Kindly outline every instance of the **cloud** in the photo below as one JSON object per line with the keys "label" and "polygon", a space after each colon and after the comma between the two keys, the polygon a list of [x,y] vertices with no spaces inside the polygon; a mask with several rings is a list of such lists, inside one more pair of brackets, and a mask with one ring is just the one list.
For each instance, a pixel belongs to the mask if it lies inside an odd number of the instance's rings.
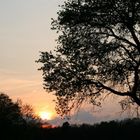
{"label": "cloud", "polygon": [[113,104],[112,106],[110,102],[110,108],[109,106],[105,106],[97,110],[98,109],[94,110],[92,108],[94,107],[90,106],[81,108],[79,111],[71,115],[70,119],[69,120],[65,119],[61,119],[60,117],[56,117],[52,120],[49,121],[50,124],[61,126],[65,121],[67,121],[71,124],[84,124],[82,123],[88,124],[92,124],[99,123],[103,121],[118,120],[122,119],[127,117],[127,114],[126,113],[122,114],[120,114],[120,110],[121,111],[118,104],[115,104],[111,103]]}
{"label": "cloud", "polygon": [[97,119],[92,112],[86,111],[85,109],[81,109],[81,110],[73,115],[72,114],[71,121],[73,124],[74,122],[77,123],[92,123],[96,122],[94,121],[97,120]]}
{"label": "cloud", "polygon": [[84,123],[89,124],[93,124],[100,121],[101,119],[102,121],[104,117],[107,118],[108,116],[105,117],[106,116],[100,116],[100,117],[93,114],[93,112],[86,111],[85,109],[81,109],[80,111],[72,115],[69,120],[65,119],[61,119],[61,117],[57,117],[52,120],[49,121],[50,124],[61,125],[64,123],[62,122],[68,121],[72,124],[82,124]]}

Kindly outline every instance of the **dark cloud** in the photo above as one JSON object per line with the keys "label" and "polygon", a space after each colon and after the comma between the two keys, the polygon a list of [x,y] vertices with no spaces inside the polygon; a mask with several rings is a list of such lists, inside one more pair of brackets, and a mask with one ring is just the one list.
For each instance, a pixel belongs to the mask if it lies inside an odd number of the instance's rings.
{"label": "dark cloud", "polygon": [[95,117],[92,112],[90,112],[87,110],[81,109],[80,111],[71,116],[71,122],[74,123],[88,123],[92,124],[96,121],[95,120],[99,119]]}
{"label": "dark cloud", "polygon": [[54,119],[49,121],[50,124],[57,125],[61,126],[65,121],[67,121],[72,124],[82,124],[84,123],[89,124],[93,124],[98,123],[102,121],[107,121],[112,120],[121,119],[124,117],[119,114],[115,113],[104,114],[101,110],[101,112],[93,112],[88,110],[82,109],[76,113],[72,115],[71,116],[69,120],[67,119],[62,119],[59,117],[54,118]]}
{"label": "dark cloud", "polygon": [[71,116],[69,119],[62,119],[59,117],[54,118],[54,119],[49,121],[49,123],[57,125],[61,125],[64,123],[62,122],[68,121],[72,124],[77,124],[86,123],[90,123],[90,124],[95,122],[93,121],[99,119],[95,117],[94,118],[93,114],[88,111],[87,111],[83,109],[82,109],[76,113],[72,115]]}
{"label": "dark cloud", "polygon": [[77,112],[72,115],[71,116],[69,120],[58,118],[60,117],[55,118],[49,122],[52,124],[61,125],[64,123],[62,122],[68,121],[72,124],[80,124],[84,123],[91,124],[98,123],[102,121],[119,120],[123,119],[128,117],[128,114],[126,113],[121,114],[121,109],[118,103],[117,102],[115,103],[116,102],[111,102],[111,100],[107,100],[109,101],[107,102],[100,108],[93,108],[93,106],[91,105],[85,105]]}

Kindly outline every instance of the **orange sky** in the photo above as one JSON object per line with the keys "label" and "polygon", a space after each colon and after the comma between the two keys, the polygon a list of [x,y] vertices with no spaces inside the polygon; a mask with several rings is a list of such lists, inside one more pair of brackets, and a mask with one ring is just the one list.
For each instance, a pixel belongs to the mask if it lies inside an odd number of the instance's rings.
{"label": "orange sky", "polygon": [[52,50],[56,45],[55,41],[56,37],[56,33],[51,30],[51,18],[57,16],[57,12],[59,8],[58,5],[62,3],[63,0],[11,0],[0,0],[0,59],[0,91],[5,93],[9,95],[12,99],[16,100],[18,98],[22,100],[25,103],[31,104],[35,108],[36,112],[42,111],[44,110],[49,111],[54,113],[55,112],[54,108],[53,97],[45,92],[42,85],[42,79],[41,72],[38,71],[39,65],[35,62],[39,57],[39,51],[45,51]]}

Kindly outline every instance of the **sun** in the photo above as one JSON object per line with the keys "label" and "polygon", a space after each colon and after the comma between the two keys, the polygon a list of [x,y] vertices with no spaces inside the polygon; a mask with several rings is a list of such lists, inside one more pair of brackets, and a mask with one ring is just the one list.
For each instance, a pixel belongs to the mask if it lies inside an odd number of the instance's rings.
{"label": "sun", "polygon": [[39,112],[39,115],[42,120],[51,120],[52,118],[52,113],[50,112],[41,111],[43,112]]}

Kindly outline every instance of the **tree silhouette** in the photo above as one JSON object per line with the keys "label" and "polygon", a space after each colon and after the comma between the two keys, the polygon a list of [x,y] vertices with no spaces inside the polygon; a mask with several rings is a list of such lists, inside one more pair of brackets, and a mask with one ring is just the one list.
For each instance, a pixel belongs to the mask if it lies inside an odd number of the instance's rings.
{"label": "tree silhouette", "polygon": [[20,125],[24,123],[23,119],[21,114],[20,107],[19,107],[17,102],[14,103],[9,97],[9,96],[3,93],[0,93],[0,127],[6,126],[9,125]]}
{"label": "tree silhouette", "polygon": [[139,107],[140,103],[140,1],[138,0],[75,0],[68,0],[62,7],[62,8],[58,13],[58,18],[52,21],[52,29],[56,30],[59,34],[57,41],[58,45],[54,52],[42,52],[38,61],[44,65],[39,69],[43,71],[44,87],[48,92],[51,92],[57,96],[56,107],[59,114],[67,114],[73,107],[78,106],[84,101],[90,100],[91,103],[95,105],[100,105],[100,100],[107,95],[116,95],[126,97],[121,103],[126,106],[136,103]]}
{"label": "tree silhouette", "polygon": [[18,104],[20,107],[21,112],[22,116],[26,122],[27,125],[34,127],[34,126],[39,127],[41,127],[42,124],[41,119],[40,117],[36,115],[34,109],[31,105],[27,104],[23,104],[21,100],[18,100]]}

